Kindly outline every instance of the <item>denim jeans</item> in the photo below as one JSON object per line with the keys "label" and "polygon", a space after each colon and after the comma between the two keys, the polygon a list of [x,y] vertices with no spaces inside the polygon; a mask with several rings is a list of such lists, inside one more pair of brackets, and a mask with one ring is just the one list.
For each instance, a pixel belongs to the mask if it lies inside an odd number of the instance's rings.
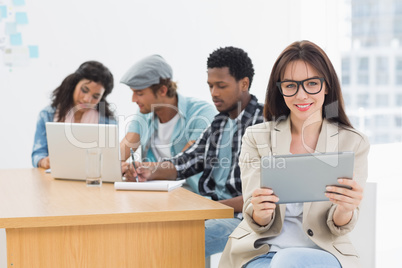
{"label": "denim jeans", "polygon": [[253,259],[242,267],[246,268],[259,268],[263,267],[268,268],[342,268],[336,257],[329,253],[323,250],[308,248],[287,248],[281,250],[277,252],[270,252],[267,254],[261,255]]}
{"label": "denim jeans", "polygon": [[234,230],[239,224],[241,220],[237,218],[232,218],[228,219],[211,219],[205,221],[205,256],[206,258],[213,254],[218,253],[223,251],[228,240],[228,237]]}

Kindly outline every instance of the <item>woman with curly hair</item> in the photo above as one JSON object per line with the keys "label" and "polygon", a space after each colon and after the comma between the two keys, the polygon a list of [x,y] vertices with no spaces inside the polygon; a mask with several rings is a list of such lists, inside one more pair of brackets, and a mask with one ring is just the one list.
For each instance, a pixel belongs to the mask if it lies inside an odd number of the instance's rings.
{"label": "woman with curly hair", "polygon": [[102,63],[95,61],[88,61],[81,64],[75,72],[69,75],[62,81],[61,85],[54,90],[52,94],[52,103],[41,111],[37,122],[32,155],[32,163],[34,167],[50,168],[45,122],[87,123],[116,124],[113,113],[106,98],[112,91],[114,83],[112,73]]}

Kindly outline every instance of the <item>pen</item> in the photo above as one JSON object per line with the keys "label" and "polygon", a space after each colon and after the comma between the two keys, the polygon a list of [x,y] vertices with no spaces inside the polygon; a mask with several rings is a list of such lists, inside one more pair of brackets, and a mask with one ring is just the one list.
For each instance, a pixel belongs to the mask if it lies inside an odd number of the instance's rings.
{"label": "pen", "polygon": [[132,148],[130,148],[130,152],[132,160],[133,167],[136,173],[136,182],[138,182],[138,176],[135,164],[134,157],[134,152]]}

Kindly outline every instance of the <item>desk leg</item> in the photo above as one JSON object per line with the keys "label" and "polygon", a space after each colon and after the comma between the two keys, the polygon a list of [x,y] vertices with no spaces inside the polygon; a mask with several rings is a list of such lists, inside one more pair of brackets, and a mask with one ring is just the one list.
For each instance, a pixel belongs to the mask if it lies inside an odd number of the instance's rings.
{"label": "desk leg", "polygon": [[142,223],[102,225],[26,228],[7,229],[7,257],[8,267],[52,267],[68,268],[75,267],[169,267],[205,267],[204,220],[191,221]]}

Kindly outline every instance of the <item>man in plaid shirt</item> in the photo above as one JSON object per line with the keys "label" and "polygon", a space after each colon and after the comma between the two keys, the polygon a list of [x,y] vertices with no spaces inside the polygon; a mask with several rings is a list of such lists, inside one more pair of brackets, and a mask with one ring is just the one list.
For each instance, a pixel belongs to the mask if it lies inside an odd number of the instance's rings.
{"label": "man in plaid shirt", "polygon": [[240,175],[240,169],[238,165],[238,158],[241,147],[241,140],[245,130],[248,126],[263,122],[263,106],[257,102],[257,98],[249,93],[254,73],[253,63],[246,53],[241,49],[233,47],[227,47],[218,49],[211,53],[207,61],[208,75],[208,83],[213,101],[219,113],[210,125],[190,148],[169,159],[165,159],[166,162],[149,164],[143,162],[137,171],[140,181],[162,178],[173,180],[187,178],[195,174],[202,172],[198,185],[200,194],[234,208],[235,217],[230,219],[213,219],[205,221],[205,256],[208,257],[213,254],[223,251],[229,236],[241,221],[241,214],[243,203]]}

